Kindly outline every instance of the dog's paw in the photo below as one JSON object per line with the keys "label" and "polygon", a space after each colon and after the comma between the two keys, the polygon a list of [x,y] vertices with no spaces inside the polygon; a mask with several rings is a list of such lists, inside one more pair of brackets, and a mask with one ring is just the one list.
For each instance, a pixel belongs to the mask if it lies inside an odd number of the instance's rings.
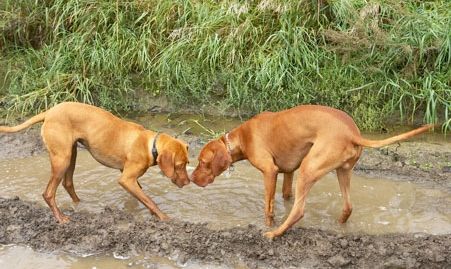
{"label": "dog's paw", "polygon": [[62,215],[58,217],[58,220],[59,224],[64,224],[70,222],[70,218],[69,217],[65,215]]}
{"label": "dog's paw", "polygon": [[160,215],[159,217],[161,221],[165,221],[166,222],[171,220],[172,219],[168,216],[164,214]]}
{"label": "dog's paw", "polygon": [[264,236],[269,239],[272,240],[277,236],[274,232],[271,231],[269,232],[264,233]]}

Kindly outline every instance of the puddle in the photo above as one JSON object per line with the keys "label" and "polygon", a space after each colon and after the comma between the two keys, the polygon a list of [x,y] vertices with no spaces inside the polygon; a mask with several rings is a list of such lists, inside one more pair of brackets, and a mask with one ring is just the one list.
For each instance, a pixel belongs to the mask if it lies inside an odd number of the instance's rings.
{"label": "puddle", "polygon": [[178,114],[174,113],[172,114],[158,114],[132,115],[133,121],[143,125],[150,130],[157,130],[161,132],[174,133],[178,134],[182,133],[193,134],[197,136],[201,135],[209,137],[216,137],[220,134],[233,129],[241,123],[240,119],[235,118],[216,116],[208,116],[185,114]]}
{"label": "puddle", "polygon": [[[351,199],[354,210],[347,224],[341,226],[336,220],[341,212],[342,200],[335,174],[330,173],[314,185],[307,199],[305,217],[297,225],[344,232],[361,232],[370,234],[423,232],[433,234],[442,234],[451,233],[451,196],[448,190],[429,188],[407,182],[395,182],[390,180],[366,178],[354,175],[351,184]],[[223,176],[216,178],[215,182],[205,188],[200,188],[191,183],[181,190],[162,175],[157,167],[150,168],[146,174],[139,180],[145,193],[152,197],[162,210],[174,218],[190,222],[208,222],[212,228],[222,229],[251,224],[264,228],[263,213],[264,204],[263,199],[264,192],[261,173],[245,161],[236,164],[236,168],[230,178]],[[124,190],[120,186],[117,182],[121,172],[99,165],[86,150],[79,150],[74,177],[75,189],[81,200],[80,204],[75,207],[66,191],[60,186],[57,193],[57,203],[64,210],[73,208],[77,211],[101,212],[106,206],[120,209],[135,214],[138,218],[149,214],[148,210]],[[32,157],[0,161],[0,168],[3,174],[0,180],[0,196],[4,198],[18,196],[24,200],[35,201],[46,207],[41,195],[46,186],[49,176],[49,165],[47,155],[44,154]],[[277,223],[280,223],[289,212],[292,201],[285,202],[281,196],[282,175],[280,174],[277,187],[275,209]]]}
{"label": "puddle", "polygon": [[[188,262],[184,264],[179,264],[172,260],[160,257],[153,257],[137,256],[126,259],[115,258],[114,256],[98,256],[78,257],[64,254],[46,253],[34,251],[31,247],[12,245],[0,245],[0,268],[21,269],[37,268],[56,269],[106,269],[110,268],[121,269],[145,269],[149,268],[168,269],[177,269],[181,268],[188,269],[206,268],[215,269],[224,269],[229,267],[211,264],[206,265],[193,262]],[[237,266],[236,268],[245,268]]]}

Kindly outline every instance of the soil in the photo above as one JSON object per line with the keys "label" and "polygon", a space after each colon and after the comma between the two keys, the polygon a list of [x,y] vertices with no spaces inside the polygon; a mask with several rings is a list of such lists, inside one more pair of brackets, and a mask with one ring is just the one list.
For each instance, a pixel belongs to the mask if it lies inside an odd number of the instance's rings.
{"label": "soil", "polygon": [[[48,208],[17,198],[10,199],[0,198],[0,244],[24,244],[41,251],[61,251],[77,255],[113,253],[126,256],[138,253],[168,257],[176,260],[182,264],[190,260],[234,266],[243,264],[251,268],[319,267],[372,268],[451,268],[451,235],[407,234],[368,235],[360,233],[345,234],[317,229],[293,228],[280,238],[269,240],[261,235],[264,231],[252,225],[230,229],[216,230],[209,229],[206,224],[197,224],[173,220],[166,222],[159,221],[151,215],[139,220],[129,213],[106,207],[102,213],[76,212],[64,212],[72,217],[70,223],[62,225],[57,224]],[[451,155],[450,144],[437,144],[422,142],[409,142],[390,146],[383,149],[365,149],[355,171],[360,174],[380,176],[443,188],[451,189],[450,177],[451,173]],[[25,132],[9,135],[0,135],[0,159],[25,157],[42,152],[44,148],[39,135],[39,128],[33,128]],[[188,142],[197,152],[203,143],[201,138],[193,136],[180,137]]]}
{"label": "soil", "polygon": [[40,124],[24,131],[17,133],[4,134],[0,134],[0,159],[8,159],[21,158],[35,155],[41,153],[45,150],[45,146],[40,135]]}

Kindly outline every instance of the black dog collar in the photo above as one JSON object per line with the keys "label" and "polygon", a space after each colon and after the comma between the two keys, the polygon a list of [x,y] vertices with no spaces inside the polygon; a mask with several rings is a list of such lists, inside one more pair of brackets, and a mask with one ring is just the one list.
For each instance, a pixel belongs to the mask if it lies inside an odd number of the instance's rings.
{"label": "black dog collar", "polygon": [[158,151],[156,147],[156,142],[158,137],[160,133],[157,133],[157,134],[154,139],[153,142],[152,148],[153,164],[154,166],[157,163]]}

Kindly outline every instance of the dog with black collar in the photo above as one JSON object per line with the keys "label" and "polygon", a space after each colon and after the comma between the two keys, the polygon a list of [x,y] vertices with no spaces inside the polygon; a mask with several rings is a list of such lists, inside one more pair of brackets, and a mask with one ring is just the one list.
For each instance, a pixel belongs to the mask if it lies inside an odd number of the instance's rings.
{"label": "dog with black collar", "polygon": [[142,176],[150,166],[158,165],[165,176],[169,177],[174,184],[181,188],[190,183],[186,168],[188,161],[188,148],[187,144],[166,134],[151,131],[138,124],[122,120],[109,112],[94,106],[73,102],[64,102],[31,118],[20,125],[12,127],[0,126],[0,132],[13,133],[24,129],[36,123],[43,121],[41,135],[48,150],[51,166],[51,176],[48,184],[44,192],[43,197],[59,223],[66,223],[70,218],[63,214],[57,206],[55,200],[57,187],[61,183],[76,204],[80,201],[74,189],[73,180],[77,151],[77,143],[81,143],[97,161],[106,166],[112,168],[119,169],[122,173],[118,181],[121,186],[141,202],[154,214],[162,220],[168,219],[167,215],[163,213],[153,201],[142,190],[137,179]]}

